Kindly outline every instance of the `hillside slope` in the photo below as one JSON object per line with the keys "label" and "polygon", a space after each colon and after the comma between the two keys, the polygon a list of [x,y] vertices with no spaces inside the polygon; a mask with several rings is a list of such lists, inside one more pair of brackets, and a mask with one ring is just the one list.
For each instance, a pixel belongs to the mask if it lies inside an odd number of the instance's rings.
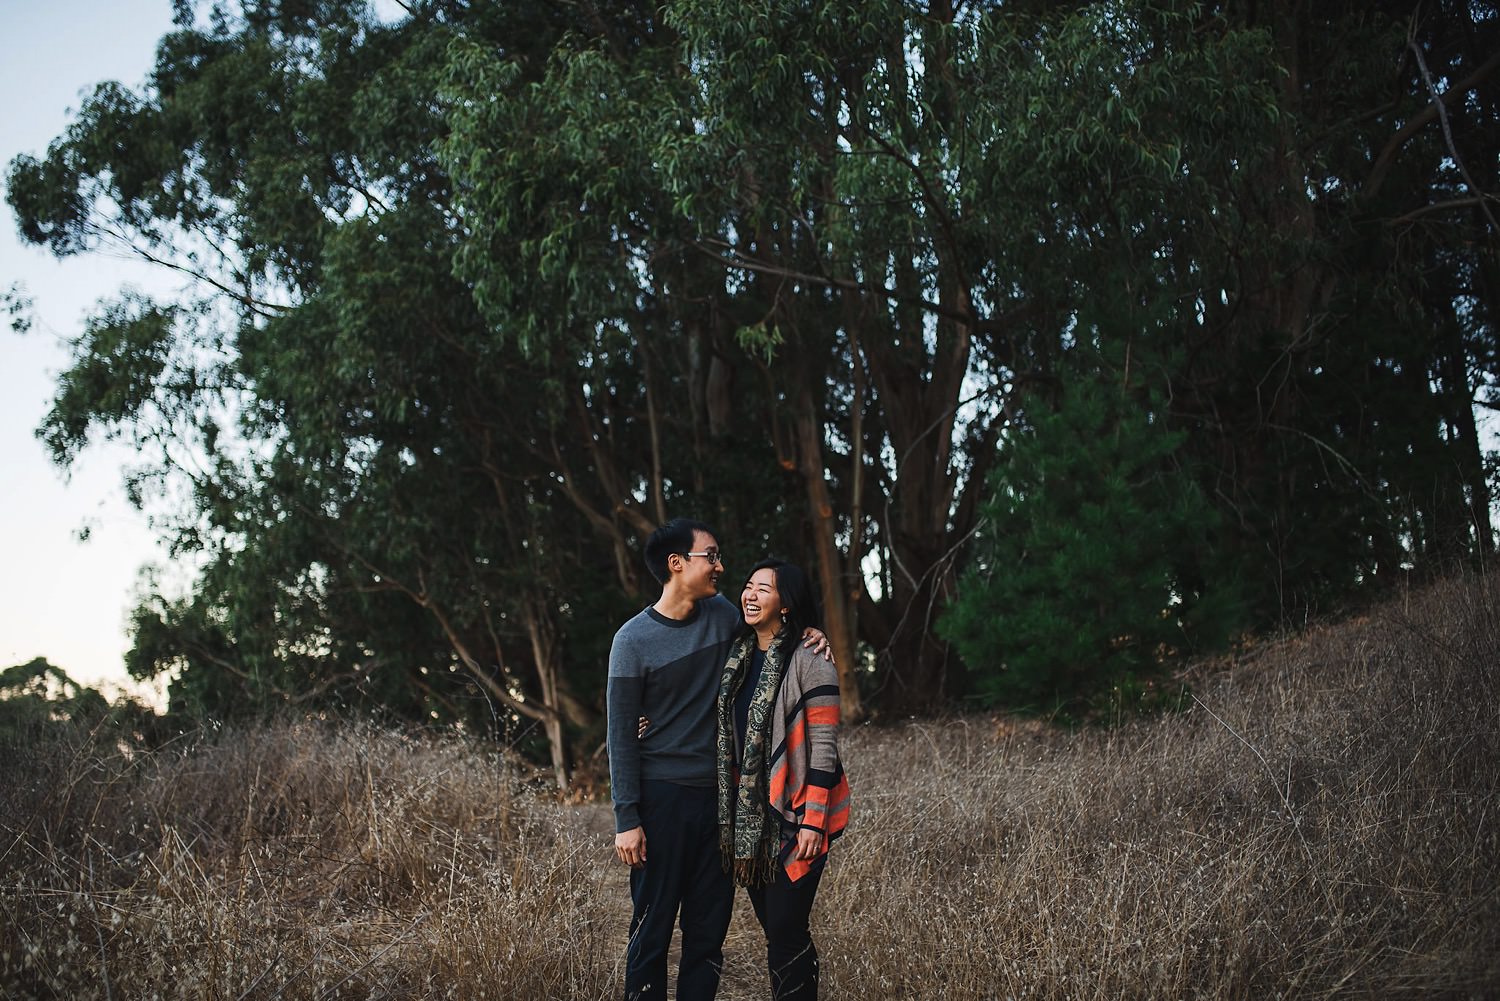
{"label": "hillside slope", "polygon": [[[1491,997],[1500,995],[1500,685],[1500,613],[1496,578],[1468,577],[1409,592],[1359,617],[1261,643],[1189,671],[1193,700],[1179,713],[1075,733],[989,715],[900,722],[848,731],[844,751],[855,794],[851,831],[836,847],[814,917],[827,998],[1154,998]],[[127,759],[83,737],[4,751],[8,778],[0,792],[0,989],[5,998],[607,998],[617,996],[628,910],[625,871],[612,862],[606,803],[561,804],[511,761],[470,743],[304,720],[218,735]],[[742,900],[730,936],[723,998],[764,998],[760,934]]]}

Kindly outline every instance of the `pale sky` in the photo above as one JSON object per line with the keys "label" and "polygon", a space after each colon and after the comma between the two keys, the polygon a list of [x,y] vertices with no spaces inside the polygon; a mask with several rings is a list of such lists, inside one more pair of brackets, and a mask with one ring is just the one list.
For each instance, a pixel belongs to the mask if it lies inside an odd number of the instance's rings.
{"label": "pale sky", "polygon": [[[0,669],[43,656],[80,681],[113,689],[126,683],[121,657],[127,647],[126,626],[141,566],[165,561],[146,520],[124,500],[120,469],[132,459],[127,449],[107,446],[87,450],[69,474],[54,466],[34,433],[54,393],[54,379],[69,360],[68,342],[81,332],[83,320],[101,298],[112,297],[127,283],[149,293],[169,292],[179,286],[171,277],[135,261],[89,255],[58,262],[48,251],[21,243],[9,205],[0,205],[0,291],[19,283],[33,300],[34,327],[24,336],[0,325],[0,462],[4,481],[0,508]],[[0,0],[0,162],[6,165],[19,153],[41,156],[96,84],[113,79],[135,89],[146,79],[158,39],[171,28],[171,0]],[[156,702],[160,695],[132,688]]]}
{"label": "pale sky", "polygon": [[[123,669],[129,614],[136,604],[142,567],[168,564],[147,519],[125,500],[121,471],[134,461],[130,449],[106,443],[89,448],[67,472],[55,466],[34,434],[54,394],[56,376],[69,365],[70,346],[101,299],[114,299],[125,285],[165,298],[184,288],[181,277],[116,252],[88,254],[59,261],[45,249],[22,244],[11,209],[0,200],[0,293],[16,284],[33,300],[33,328],[22,336],[11,331],[8,316],[0,315],[0,510],[0,669],[43,656],[81,682],[104,688],[111,695],[122,688],[162,705],[164,688],[131,683]],[[42,157],[51,141],[65,131],[83,100],[100,82],[115,81],[138,91],[153,66],[156,44],[171,28],[171,0],[0,0],[0,169],[21,153]],[[376,16],[395,20],[404,12],[391,0],[375,0]],[[184,577],[166,566],[166,579]]]}

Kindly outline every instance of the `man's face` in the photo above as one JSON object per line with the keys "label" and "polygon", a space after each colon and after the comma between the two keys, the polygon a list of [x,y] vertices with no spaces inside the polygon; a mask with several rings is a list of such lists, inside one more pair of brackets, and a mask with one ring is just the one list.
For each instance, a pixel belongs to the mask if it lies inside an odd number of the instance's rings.
{"label": "man's face", "polygon": [[718,583],[723,571],[723,565],[719,561],[719,546],[714,536],[706,532],[695,531],[691,551],[694,555],[682,555],[681,581],[695,601],[718,593]]}

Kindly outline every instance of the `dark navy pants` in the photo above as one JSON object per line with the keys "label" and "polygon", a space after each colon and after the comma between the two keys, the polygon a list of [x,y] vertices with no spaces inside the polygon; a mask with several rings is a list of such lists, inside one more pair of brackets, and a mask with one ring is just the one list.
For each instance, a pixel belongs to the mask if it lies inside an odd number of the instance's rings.
{"label": "dark navy pants", "polygon": [[[825,853],[799,881],[791,882],[779,864],[773,881],[764,886],[752,887],[747,891],[757,918],[765,933],[767,944],[767,961],[773,998],[777,1001],[812,1001],[817,997],[819,980],[818,955],[810,933],[810,913],[828,857]],[[792,842],[784,840],[777,862],[784,862],[792,847]]]}
{"label": "dark navy pants", "polygon": [[713,1001],[723,965],[722,945],[731,919],[734,889],[730,875],[724,871],[719,852],[716,788],[712,786],[691,787],[647,779],[642,782],[640,812],[646,839],[646,865],[631,872],[633,912],[625,975],[626,1001],[666,1001],[667,952],[679,911],[682,941],[676,996],[679,1001]]}

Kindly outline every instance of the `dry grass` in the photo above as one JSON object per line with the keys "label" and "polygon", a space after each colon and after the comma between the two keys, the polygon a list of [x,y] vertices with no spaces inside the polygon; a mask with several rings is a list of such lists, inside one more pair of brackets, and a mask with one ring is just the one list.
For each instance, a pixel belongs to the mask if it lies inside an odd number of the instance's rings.
{"label": "dry grass", "polygon": [[[857,729],[844,739],[856,799],[853,825],[831,861],[814,918],[828,998],[1151,998],[1492,997],[1500,995],[1500,690],[1500,612],[1495,579],[1469,578],[1417,592],[1360,618],[1262,644],[1192,671],[1197,703],[1181,714],[1075,734],[988,716]],[[0,988],[6,998],[605,998],[617,996],[627,910],[624,872],[610,863],[607,804],[563,805],[525,783],[519,768],[470,744],[308,723],[225,734],[135,760],[57,741],[0,760]],[[740,901],[721,998],[763,998],[759,932]]]}

